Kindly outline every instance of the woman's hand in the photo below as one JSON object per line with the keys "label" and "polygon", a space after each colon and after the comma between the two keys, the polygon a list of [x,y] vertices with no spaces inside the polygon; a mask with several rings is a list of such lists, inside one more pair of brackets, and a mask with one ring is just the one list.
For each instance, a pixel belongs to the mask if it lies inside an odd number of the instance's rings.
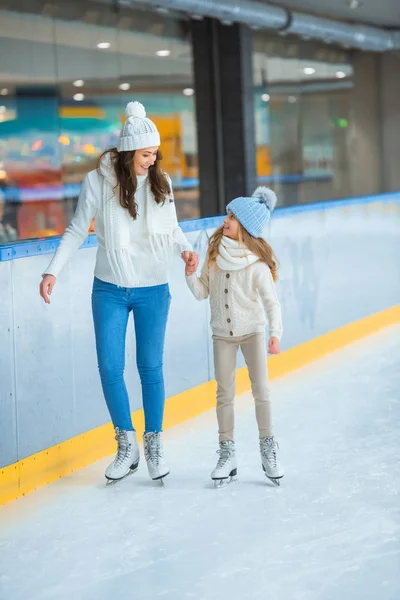
{"label": "woman's hand", "polygon": [[40,284],[40,295],[47,304],[50,304],[50,299],[49,297],[51,294],[55,284],[56,284],[56,277],[52,275],[46,274],[45,274]]}
{"label": "woman's hand", "polygon": [[280,343],[279,339],[275,337],[271,337],[269,340],[268,347],[268,353],[272,355],[275,355],[280,353]]}
{"label": "woman's hand", "polygon": [[199,261],[199,257],[197,253],[188,251],[186,251],[182,253],[182,258],[185,263],[186,266],[185,271],[186,275],[190,275],[196,272],[198,267]]}

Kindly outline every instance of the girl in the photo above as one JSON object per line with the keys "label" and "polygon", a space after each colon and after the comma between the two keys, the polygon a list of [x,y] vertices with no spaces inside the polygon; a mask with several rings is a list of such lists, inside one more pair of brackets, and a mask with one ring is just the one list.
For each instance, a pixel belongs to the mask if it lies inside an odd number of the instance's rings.
{"label": "girl", "polygon": [[195,268],[199,261],[178,225],[170,178],[161,170],[160,137],[155,124],[147,118],[144,107],[139,102],[130,102],[126,109],[127,119],[122,129],[118,147],[105,152],[100,158],[97,169],[88,173],[83,182],[75,216],[66,231],[55,255],[44,275],[40,287],[40,293],[46,304],[62,268],[85,239],[91,222],[95,217],[98,246],[92,297],[92,306],[98,363],[104,395],[115,429],[118,446],[117,455],[104,474],[109,481],[119,480],[137,469],[140,456],[135,432],[131,420],[130,405],[124,378],[125,356],[125,340],[129,313],[133,312],[137,350],[137,365],[141,380],[145,420],[144,451],[150,478],[161,479],[170,473],[164,459],[161,436],[164,406],[163,354],[165,333],[171,297],[168,284],[168,268],[173,247],[179,248],[183,259],[190,268]]}
{"label": "girl", "polygon": [[237,474],[234,435],[234,416],[235,376],[237,352],[241,348],[248,368],[254,397],[262,466],[267,477],[278,484],[284,473],[277,459],[277,445],[272,434],[270,399],[266,364],[265,335],[266,315],[269,323],[269,337],[268,349],[270,354],[278,354],[280,350],[280,339],[282,334],[281,311],[274,284],[277,279],[277,262],[270,245],[260,236],[276,205],[276,195],[267,187],[258,187],[251,198],[240,197],[227,205],[228,215],[223,224],[211,237],[207,257],[199,279],[195,273],[196,267],[186,266],[187,283],[197,300],[202,300],[210,296],[211,320],[213,335],[215,375],[218,387],[217,396],[217,417],[219,429],[219,460],[210,477],[220,484]]}

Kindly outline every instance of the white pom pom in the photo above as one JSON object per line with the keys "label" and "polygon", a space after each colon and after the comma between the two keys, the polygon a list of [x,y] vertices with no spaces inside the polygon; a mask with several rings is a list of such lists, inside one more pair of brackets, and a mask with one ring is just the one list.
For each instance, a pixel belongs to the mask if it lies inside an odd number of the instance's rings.
{"label": "white pom pom", "polygon": [[271,212],[275,209],[277,202],[277,198],[275,193],[270,189],[264,186],[260,186],[253,192],[253,197],[258,199],[262,203],[266,204],[266,205]]}
{"label": "white pom pom", "polygon": [[144,107],[140,102],[134,101],[136,102],[129,102],[126,107],[125,112],[127,117],[141,118],[142,119],[146,117],[146,112]]}

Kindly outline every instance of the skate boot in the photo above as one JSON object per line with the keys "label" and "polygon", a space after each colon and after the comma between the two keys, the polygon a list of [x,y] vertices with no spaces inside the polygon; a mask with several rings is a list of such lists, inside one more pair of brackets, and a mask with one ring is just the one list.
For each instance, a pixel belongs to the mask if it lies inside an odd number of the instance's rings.
{"label": "skate boot", "polygon": [[260,451],[263,470],[267,478],[268,478],[274,483],[279,486],[280,484],[280,480],[284,475],[283,468],[280,466],[277,454],[279,447],[273,437],[266,437],[260,440]]}
{"label": "skate boot", "polygon": [[219,450],[217,452],[219,455],[219,459],[215,468],[211,473],[211,477],[214,482],[214,487],[222,487],[227,484],[230,483],[237,474],[237,468],[235,450],[235,442],[231,441],[221,441]]}
{"label": "skate boot", "polygon": [[152,480],[159,480],[162,482],[163,478],[168,475],[170,471],[165,462],[163,454],[163,448],[161,434],[160,432],[153,432],[151,433],[144,434],[143,438],[144,444],[144,452],[150,477]]}
{"label": "skate boot", "polygon": [[117,428],[115,430],[118,447],[117,454],[114,460],[106,469],[105,476],[109,484],[119,480],[136,471],[138,467],[140,457],[139,448],[136,439],[136,435],[135,431],[128,431]]}

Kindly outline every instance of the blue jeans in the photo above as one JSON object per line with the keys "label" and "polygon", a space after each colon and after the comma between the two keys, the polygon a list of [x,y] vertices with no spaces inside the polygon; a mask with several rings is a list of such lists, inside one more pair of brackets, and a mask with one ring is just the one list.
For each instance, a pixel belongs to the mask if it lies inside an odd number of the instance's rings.
{"label": "blue jeans", "polygon": [[122,288],[95,278],[92,295],[92,307],[99,369],[103,391],[114,427],[124,430],[133,430],[129,399],[124,379],[126,334],[129,315],[132,310],[135,328],[137,365],[141,381],[143,405],[145,420],[145,432],[161,432],[162,427],[165,398],[163,371],[163,357],[165,334],[171,297],[168,284],[143,288]]}

